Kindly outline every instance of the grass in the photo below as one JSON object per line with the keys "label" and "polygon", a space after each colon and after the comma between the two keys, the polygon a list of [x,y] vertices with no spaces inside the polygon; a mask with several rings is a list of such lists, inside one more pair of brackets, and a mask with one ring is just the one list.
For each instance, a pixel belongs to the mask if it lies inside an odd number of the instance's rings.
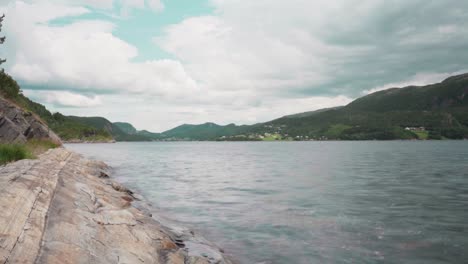
{"label": "grass", "polygon": [[25,144],[0,144],[0,165],[3,165],[12,162],[24,159],[33,159],[42,153],[49,149],[59,147],[59,145],[51,141],[47,140],[37,140],[30,140]]}
{"label": "grass", "polygon": [[12,144],[1,144],[0,147],[0,164],[4,164],[15,161],[23,159],[33,158],[33,154],[27,149],[26,145]]}
{"label": "grass", "polygon": [[352,126],[340,124],[336,124],[331,126],[330,126],[326,133],[325,134],[328,138],[337,139],[335,138],[340,138],[340,137],[343,133],[345,130],[353,128],[352,127]]}
{"label": "grass", "polygon": [[418,136],[418,139],[423,140],[427,140],[429,135],[430,134],[426,131],[414,131],[412,132]]}
{"label": "grass", "polygon": [[273,134],[267,137],[265,137],[261,140],[266,141],[275,141],[283,139],[281,137],[281,135],[277,134]]}
{"label": "grass", "polygon": [[52,141],[48,140],[43,140],[33,139],[28,141],[25,145],[26,149],[35,156],[39,155],[47,151],[47,150],[59,147],[60,145]]}

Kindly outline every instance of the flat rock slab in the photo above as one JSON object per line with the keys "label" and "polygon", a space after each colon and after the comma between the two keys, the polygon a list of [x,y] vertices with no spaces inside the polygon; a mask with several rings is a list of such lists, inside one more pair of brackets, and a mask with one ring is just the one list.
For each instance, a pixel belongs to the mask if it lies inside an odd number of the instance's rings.
{"label": "flat rock slab", "polygon": [[108,168],[104,163],[88,160],[61,147],[44,153],[38,160],[25,160],[9,164],[0,168],[0,263],[164,263],[232,263],[221,255],[216,259],[191,255],[186,249],[181,248],[168,230],[146,213],[132,206],[135,197],[130,190],[108,178]]}

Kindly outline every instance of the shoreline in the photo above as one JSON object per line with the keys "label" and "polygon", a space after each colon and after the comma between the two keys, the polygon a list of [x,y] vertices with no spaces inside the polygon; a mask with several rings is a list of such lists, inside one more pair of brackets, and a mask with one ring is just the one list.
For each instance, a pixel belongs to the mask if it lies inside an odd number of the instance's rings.
{"label": "shoreline", "polygon": [[111,178],[111,168],[103,162],[86,159],[81,155],[62,147],[50,150],[43,154],[36,160],[22,160],[0,167],[0,189],[3,194],[0,198],[0,206],[3,212],[0,223],[3,229],[0,235],[0,259],[2,263],[14,262],[31,263],[196,263],[200,264],[217,263],[232,263],[218,247],[186,228],[165,223],[162,218],[153,217],[151,207],[145,199]]}
{"label": "shoreline", "polygon": [[87,142],[89,141],[75,142],[66,141],[62,144],[68,144],[72,145],[79,144],[105,144],[128,143],[167,143],[190,142],[210,142],[221,143],[225,142],[232,143],[242,142],[257,143],[272,143],[295,142],[299,143],[310,142],[441,142],[464,141],[468,141],[468,137],[464,139],[439,139],[441,140],[433,139],[402,139],[380,140],[375,139],[359,140],[284,140],[264,141],[260,140],[244,141],[230,141],[208,140],[191,140],[169,141],[160,140],[148,141],[123,141],[101,142]]}

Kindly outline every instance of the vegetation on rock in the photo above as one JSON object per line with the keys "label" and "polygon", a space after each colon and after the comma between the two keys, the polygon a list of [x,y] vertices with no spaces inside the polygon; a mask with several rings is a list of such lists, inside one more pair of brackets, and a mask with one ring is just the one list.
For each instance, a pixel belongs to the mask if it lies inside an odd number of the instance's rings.
{"label": "vegetation on rock", "polygon": [[15,144],[0,144],[0,165],[2,165],[11,162],[23,159],[32,158],[32,153],[29,152],[25,145]]}
{"label": "vegetation on rock", "polygon": [[67,141],[72,139],[76,139],[90,141],[107,141],[113,139],[111,134],[104,129],[100,129],[78,121],[71,117],[65,116],[59,113],[52,113],[46,109],[46,107],[38,103],[34,102],[25,96],[23,94],[17,82],[10,76],[4,72],[0,72],[0,95],[11,102],[28,111],[37,115],[41,119],[64,140]]}
{"label": "vegetation on rock", "polygon": [[35,158],[39,155],[50,149],[59,147],[59,144],[49,140],[38,140],[34,139],[30,140],[23,144],[0,144],[0,165],[3,165],[7,163],[19,160],[26,159],[31,159]]}

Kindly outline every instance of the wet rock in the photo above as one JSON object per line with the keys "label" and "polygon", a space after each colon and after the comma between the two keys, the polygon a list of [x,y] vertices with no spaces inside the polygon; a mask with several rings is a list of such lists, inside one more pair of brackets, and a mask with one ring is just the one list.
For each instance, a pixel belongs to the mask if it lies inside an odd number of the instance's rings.
{"label": "wet rock", "polygon": [[99,175],[99,178],[109,178],[109,175],[106,173],[101,171]]}
{"label": "wet rock", "polygon": [[176,239],[175,242],[175,243],[178,247],[183,248],[185,247],[184,241],[180,239]]}
{"label": "wet rock", "polygon": [[130,190],[124,186],[119,183],[115,182],[111,182],[111,186],[117,191],[126,193],[130,195],[133,195],[133,191]]}
{"label": "wet rock", "polygon": [[178,264],[185,264],[185,257],[183,253],[179,251],[174,253],[169,253],[167,258],[169,263]]}
{"label": "wet rock", "polygon": [[162,249],[169,250],[176,249],[178,248],[176,244],[175,243],[171,241],[166,239],[161,242]]}

